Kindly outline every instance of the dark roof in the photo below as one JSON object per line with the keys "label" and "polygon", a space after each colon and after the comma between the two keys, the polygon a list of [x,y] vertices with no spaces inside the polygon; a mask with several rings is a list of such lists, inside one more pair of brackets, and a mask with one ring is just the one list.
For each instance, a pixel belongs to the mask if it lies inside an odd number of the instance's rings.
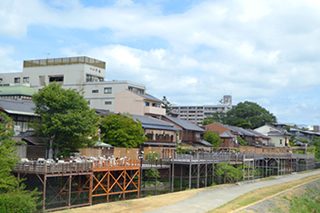
{"label": "dark roof", "polygon": [[10,114],[28,114],[35,115],[35,111],[31,109],[36,106],[35,105],[32,101],[27,100],[23,100],[5,99],[0,99],[0,108],[1,108],[6,112]]}
{"label": "dark roof", "polygon": [[143,128],[154,129],[175,130],[173,131],[181,130],[181,129],[172,124],[159,119],[147,116],[139,115],[133,115],[131,116],[135,119],[137,119],[142,122],[141,123]]}
{"label": "dark roof", "polygon": [[213,147],[214,146],[210,143],[204,140],[200,140],[196,142],[199,143],[200,143],[205,146],[209,147]]}
{"label": "dark roof", "polygon": [[178,118],[174,118],[167,115],[164,115],[162,116],[169,120],[178,125],[184,129],[188,130],[199,131],[204,132],[205,130],[201,128],[196,125],[189,122],[185,120],[182,120]]}
{"label": "dark roof", "polygon": [[27,145],[40,146],[46,146],[45,138],[41,137],[23,137],[15,136],[11,138],[16,141],[23,141],[27,143]]}
{"label": "dark roof", "polygon": [[220,136],[218,137],[229,138],[234,138],[235,136],[227,130],[228,131],[223,132],[225,133],[220,134]]}
{"label": "dark roof", "polygon": [[146,93],[147,94],[140,94],[134,93],[140,96],[145,98],[146,99],[158,102],[162,102],[163,101],[151,95]]}
{"label": "dark roof", "polygon": [[95,109],[96,114],[100,115],[101,116],[112,114],[113,114],[115,113],[108,111],[110,110],[100,109]]}

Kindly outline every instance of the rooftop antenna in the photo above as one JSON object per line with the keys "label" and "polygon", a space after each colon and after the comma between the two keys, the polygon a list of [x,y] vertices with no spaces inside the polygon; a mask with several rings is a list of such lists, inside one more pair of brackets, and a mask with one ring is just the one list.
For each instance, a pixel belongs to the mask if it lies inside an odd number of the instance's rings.
{"label": "rooftop antenna", "polygon": [[47,53],[45,52],[43,53],[47,55],[47,60],[48,58],[50,54],[51,53]]}

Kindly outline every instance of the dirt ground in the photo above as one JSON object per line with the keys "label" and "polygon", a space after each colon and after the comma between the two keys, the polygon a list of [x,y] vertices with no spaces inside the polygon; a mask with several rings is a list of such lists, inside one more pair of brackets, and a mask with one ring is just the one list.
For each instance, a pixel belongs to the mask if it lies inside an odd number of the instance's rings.
{"label": "dirt ground", "polygon": [[[58,213],[87,213],[91,212],[98,213],[105,213],[106,211],[109,213],[118,213],[122,212],[139,213],[144,212],[162,207],[185,199],[195,194],[200,191],[205,190],[204,188],[200,189],[196,189],[166,194],[149,197],[138,199],[129,200],[106,203],[85,207],[67,210],[61,211]],[[208,188],[213,188],[212,186]],[[218,186],[221,187],[222,185]]]}
{"label": "dirt ground", "polygon": [[[206,188],[189,190],[161,195],[138,199],[129,200],[106,203],[94,205],[91,206],[61,211],[58,213],[85,213],[89,212],[100,213],[104,212],[113,213],[128,212],[137,213],[144,212],[152,210],[168,205],[172,204],[190,197],[203,190],[226,186],[227,185],[220,185]],[[269,205],[267,205],[271,198],[275,196],[284,192],[289,191],[298,186],[301,186],[307,183],[320,179],[320,175],[316,175],[299,180],[258,189],[251,192],[243,195],[232,201],[218,208],[214,209],[208,212],[268,212],[273,203]],[[262,209],[259,203],[263,200],[267,206]],[[251,207],[253,206],[257,207],[257,209]]]}

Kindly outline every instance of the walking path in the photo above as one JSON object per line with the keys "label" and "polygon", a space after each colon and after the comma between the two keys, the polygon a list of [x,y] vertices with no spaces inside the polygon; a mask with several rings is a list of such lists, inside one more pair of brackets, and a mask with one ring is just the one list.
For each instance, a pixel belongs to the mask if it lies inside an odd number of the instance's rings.
{"label": "walking path", "polygon": [[186,199],[167,206],[162,207],[151,211],[147,211],[147,213],[164,213],[162,212],[171,213],[203,213],[218,207],[248,192],[261,188],[302,179],[302,178],[320,174],[320,170],[317,171],[300,174],[287,175],[277,179],[268,181],[258,182],[248,184],[240,185],[235,185],[217,188],[201,191],[194,195]]}

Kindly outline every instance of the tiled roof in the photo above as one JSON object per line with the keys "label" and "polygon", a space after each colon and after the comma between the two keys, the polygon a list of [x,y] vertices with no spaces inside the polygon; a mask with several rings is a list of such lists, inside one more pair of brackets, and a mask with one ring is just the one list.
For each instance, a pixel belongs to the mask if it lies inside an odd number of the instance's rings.
{"label": "tiled roof", "polygon": [[263,135],[263,134],[253,130],[246,130],[249,131],[255,134],[256,135],[261,136],[263,138],[270,138],[270,137]]}
{"label": "tiled roof", "polygon": [[35,107],[35,105],[32,101],[22,100],[4,99],[0,99],[0,108],[1,108],[7,112],[9,113],[16,114],[25,114],[23,113],[33,114],[35,113],[31,108]]}
{"label": "tiled roof", "polygon": [[184,129],[188,130],[199,131],[204,132],[205,130],[201,128],[196,125],[189,122],[185,120],[182,120],[178,118],[174,118],[167,115],[162,116],[165,117],[167,119],[180,126]]}
{"label": "tiled roof", "polygon": [[220,137],[228,138],[232,138],[236,137],[232,134],[227,130],[228,131],[223,132],[225,133],[220,134],[219,138]]}
{"label": "tiled roof", "polygon": [[142,127],[146,128],[155,129],[176,130],[181,130],[182,129],[178,128],[172,124],[152,117],[139,115],[133,115],[131,116],[135,119],[137,119],[142,122]]}
{"label": "tiled roof", "polygon": [[214,146],[210,143],[204,140],[201,140],[196,142],[203,144],[203,145],[208,147],[212,147]]}

